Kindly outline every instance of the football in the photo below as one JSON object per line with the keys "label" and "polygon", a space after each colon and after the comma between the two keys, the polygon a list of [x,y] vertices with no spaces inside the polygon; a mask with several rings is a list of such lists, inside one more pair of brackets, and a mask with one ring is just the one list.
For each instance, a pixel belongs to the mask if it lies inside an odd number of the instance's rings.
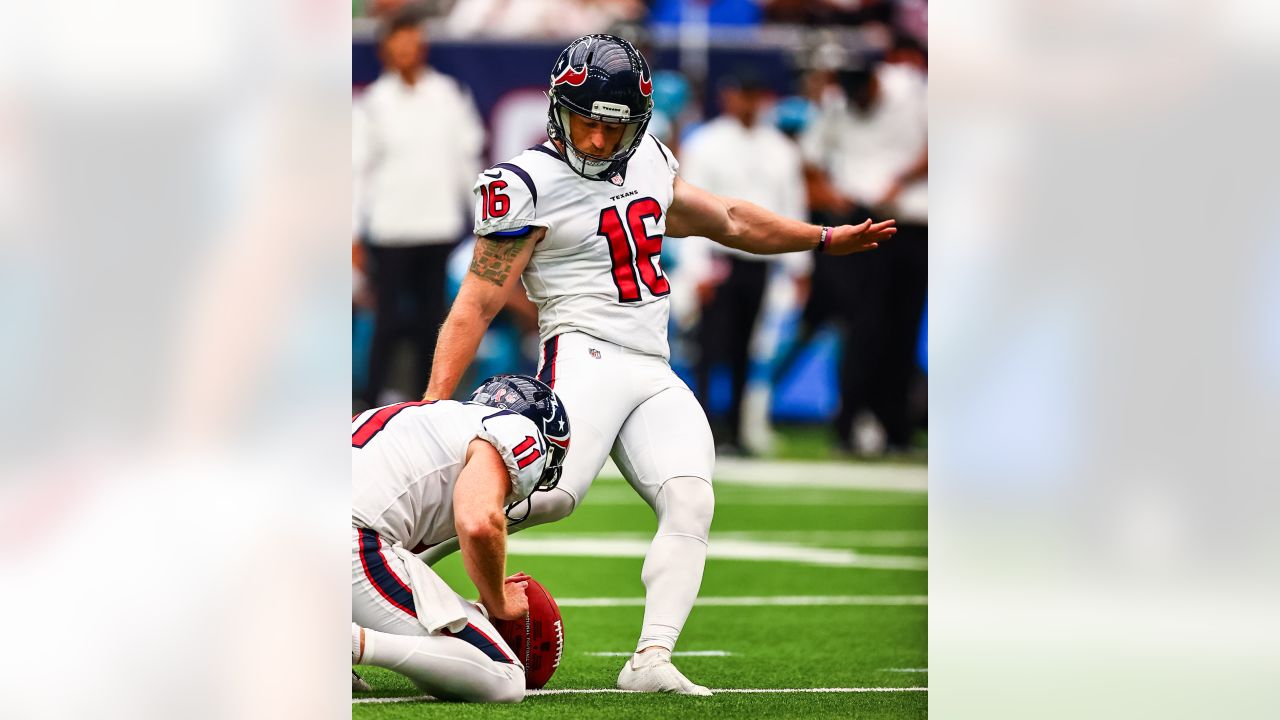
{"label": "football", "polygon": [[538,689],[544,687],[557,669],[563,653],[564,633],[562,617],[556,602],[542,584],[528,576],[520,575],[514,577],[528,582],[527,591],[529,611],[524,617],[513,620],[493,620],[494,626],[524,665],[526,674],[526,689]]}

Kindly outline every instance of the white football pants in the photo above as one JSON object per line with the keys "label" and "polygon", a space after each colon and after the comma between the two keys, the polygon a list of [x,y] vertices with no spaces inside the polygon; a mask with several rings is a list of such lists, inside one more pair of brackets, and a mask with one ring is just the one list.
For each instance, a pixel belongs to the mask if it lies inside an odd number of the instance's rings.
{"label": "white football pants", "polygon": [[408,677],[425,692],[438,698],[474,702],[518,702],[524,697],[525,675],[523,667],[510,648],[479,609],[467,602],[468,626],[455,634],[430,634],[419,622],[405,564],[375,532],[353,527],[352,566],[352,621],[366,630],[364,652],[359,663],[391,669]]}
{"label": "white football pants", "polygon": [[571,424],[571,443],[560,482],[554,491],[534,493],[526,521],[513,526],[520,528],[557,520],[568,515],[583,500],[610,453],[628,482],[657,513],[659,528],[647,554],[642,575],[646,588],[645,618],[638,649],[658,644],[672,650],[696,598],[702,577],[714,504],[711,482],[714,465],[714,441],[704,412],[698,400],[663,358],[636,352],[582,333],[567,333],[545,342],[538,377],[552,386],[563,403]]}

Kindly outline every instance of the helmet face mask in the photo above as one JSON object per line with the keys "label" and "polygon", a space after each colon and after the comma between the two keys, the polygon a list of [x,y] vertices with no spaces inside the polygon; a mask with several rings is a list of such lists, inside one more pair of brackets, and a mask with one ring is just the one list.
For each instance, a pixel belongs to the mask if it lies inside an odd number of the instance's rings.
{"label": "helmet face mask", "polygon": [[[588,35],[573,42],[562,52],[553,68],[549,93],[548,136],[556,143],[561,155],[575,173],[592,180],[606,180],[619,171],[640,145],[652,114],[652,74],[643,57],[626,40],[610,35]],[[573,115],[592,121],[623,125],[620,142],[605,155],[596,155],[581,149],[588,144],[573,136]]]}
{"label": "helmet face mask", "polygon": [[564,408],[552,389],[535,378],[524,375],[498,375],[487,379],[471,394],[470,401],[520,414],[533,422],[542,434],[547,452],[543,473],[534,490],[551,490],[558,483],[570,441],[570,426]]}
{"label": "helmet face mask", "polygon": [[[614,167],[626,161],[634,151],[637,139],[642,137],[642,131],[648,122],[631,122],[624,120],[607,119],[599,115],[581,116],[563,105],[556,110],[563,137],[562,142],[564,146],[562,154],[575,172],[590,179],[604,179],[614,171]],[[590,121],[603,122],[614,126],[621,125],[620,139],[608,150],[603,154],[593,154],[583,149],[584,142],[573,133],[574,115]]]}

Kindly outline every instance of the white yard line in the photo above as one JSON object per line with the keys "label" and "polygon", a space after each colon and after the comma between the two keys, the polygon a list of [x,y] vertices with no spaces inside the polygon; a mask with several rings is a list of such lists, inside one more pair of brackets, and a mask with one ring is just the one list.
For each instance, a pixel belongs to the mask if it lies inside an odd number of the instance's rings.
{"label": "white yard line", "polygon": [[[706,650],[704,651],[675,651],[671,653],[672,656],[681,657],[729,657],[734,655],[734,653],[722,650]],[[601,657],[630,657],[634,651],[607,651],[605,652],[585,652],[583,655]]]}
{"label": "white yard line", "polygon": [[805,544],[862,547],[928,547],[927,531],[860,531],[780,530],[758,530],[756,531],[725,531],[715,532],[712,537],[713,542],[720,539],[733,540],[750,540],[772,542],[788,542]]}
{"label": "white yard line", "polygon": [[[867,554],[845,549],[818,548],[809,546],[748,540],[720,539],[713,537],[708,548],[708,558],[716,560],[777,561],[820,566],[909,571],[927,571],[928,561],[924,557]],[[603,535],[585,536],[532,536],[516,535],[509,540],[508,554],[573,557],[620,557],[643,558],[648,552],[650,540]]]}
{"label": "white yard line", "polygon": [[[925,548],[928,543],[928,533],[923,531],[794,530],[754,530],[750,531],[715,531],[710,539],[713,543],[722,540],[739,540],[825,546],[861,548]],[[653,533],[621,531],[608,533],[609,538],[652,541]],[[599,531],[583,532],[562,532],[557,527],[556,534],[546,536],[562,539],[572,539],[576,537],[595,537],[600,535]]]}
{"label": "white yard line", "polygon": [[927,673],[929,668],[887,668],[883,670],[890,672],[913,673]]}
{"label": "white yard line", "polygon": [[[748,460],[734,458],[716,458],[714,483],[764,487],[879,490],[909,492],[927,492],[927,467],[916,465]],[[602,469],[600,476],[622,478],[622,473],[610,459]]]}
{"label": "white yard line", "polygon": [[[734,688],[712,689],[713,694],[783,694],[806,693],[886,693],[909,692],[928,692],[928,687],[907,687],[895,688],[873,687],[861,688]],[[610,688],[576,688],[574,689],[552,689],[530,690],[525,693],[530,696],[587,694],[646,694],[637,692]],[[375,698],[352,698],[352,704],[376,704],[435,701],[434,697],[427,695]]]}
{"label": "white yard line", "polygon": [[[925,595],[872,595],[846,596],[790,596],[700,597],[694,603],[698,606],[727,607],[780,606],[784,607],[795,606],[925,606],[929,603]],[[595,607],[643,607],[646,600],[642,597],[604,597],[600,598],[567,598],[557,599],[557,606],[582,608]]]}
{"label": "white yard line", "polygon": [[[740,496],[730,493],[718,493],[716,500],[718,506],[768,506],[772,507],[789,506],[831,506],[833,499],[830,493],[814,489],[799,488],[786,492],[773,492],[760,496]],[[909,507],[927,504],[927,495],[922,493],[887,493],[868,497],[860,496],[839,500],[841,507]],[[607,487],[592,489],[584,501],[585,505],[604,506],[628,506],[647,507],[644,502],[631,488],[623,486]],[[774,490],[786,489],[779,487]]]}

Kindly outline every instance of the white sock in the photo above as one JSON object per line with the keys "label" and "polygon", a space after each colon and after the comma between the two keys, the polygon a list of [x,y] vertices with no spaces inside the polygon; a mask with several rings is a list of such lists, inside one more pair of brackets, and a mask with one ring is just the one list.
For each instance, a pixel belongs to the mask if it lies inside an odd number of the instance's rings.
{"label": "white sock", "polygon": [[363,634],[363,629],[353,622],[352,625],[352,665],[362,664],[362,660],[366,643],[366,639]]}
{"label": "white sock", "polygon": [[642,648],[632,655],[632,667],[639,668],[664,661],[670,661],[671,650],[664,647],[656,646],[648,646],[653,648],[643,652],[640,651],[646,648]]}
{"label": "white sock", "polygon": [[524,696],[524,671],[519,665],[495,662],[474,646],[460,639],[441,635],[419,636],[396,635],[364,629],[364,649],[361,663],[389,669],[409,677],[417,686],[437,698],[475,702],[519,702]]}
{"label": "white sock", "polygon": [[647,591],[643,625],[637,651],[652,646],[658,646],[669,651],[673,649],[699,591],[707,553],[707,540],[714,503],[711,485],[707,481],[692,477],[679,477],[669,480],[660,490],[655,504],[659,520],[658,531],[645,558],[642,576]]}

